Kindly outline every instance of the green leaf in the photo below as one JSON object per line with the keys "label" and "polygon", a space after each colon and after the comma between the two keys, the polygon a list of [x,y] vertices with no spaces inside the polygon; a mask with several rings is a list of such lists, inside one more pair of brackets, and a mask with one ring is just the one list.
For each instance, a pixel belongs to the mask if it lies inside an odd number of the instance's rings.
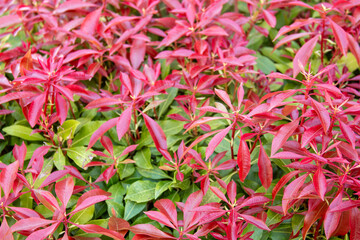
{"label": "green leaf", "polygon": [[166,101],[162,104],[160,108],[158,117],[160,118],[163,113],[169,109],[169,107],[173,101],[176,96],[178,92],[178,88],[171,88],[167,90],[167,96]]}
{"label": "green leaf", "polygon": [[79,167],[84,168],[86,164],[90,163],[95,154],[91,153],[91,149],[87,150],[87,148],[85,147],[73,147],[66,150],[67,152],[67,156],[73,160]]}
{"label": "green leaf", "polygon": [[73,139],[74,137],[75,132],[77,127],[80,123],[79,121],[75,120],[67,120],[58,128],[58,132],[57,135],[63,140]]}
{"label": "green leaf", "polygon": [[281,215],[270,210],[268,210],[267,213],[266,225],[269,226],[273,224],[279,223],[281,221],[282,215]]}
{"label": "green leaf", "polygon": [[73,147],[78,146],[83,146],[88,144],[90,139],[92,135],[104,122],[105,121],[92,121],[87,123],[77,132],[77,133],[74,138],[72,144]]}
{"label": "green leaf", "polygon": [[110,200],[106,200],[106,203],[108,207],[108,212],[111,212],[111,210],[113,207],[118,216],[122,216],[123,210],[124,212],[123,198],[126,192],[126,191],[122,185],[121,183],[117,183],[113,185],[107,190],[110,194],[111,192],[111,198]]}
{"label": "green leaf", "polygon": [[137,169],[140,174],[146,178],[155,179],[173,179],[165,173],[165,172],[158,168],[150,169],[139,168]]}
{"label": "green leaf", "polygon": [[136,162],[135,164],[139,167],[146,169],[152,169],[153,167],[151,163],[151,152],[149,148],[145,148],[140,151],[139,151],[135,154],[134,159]]}
{"label": "green leaf", "polygon": [[294,215],[293,216],[291,220],[291,226],[293,233],[296,233],[303,227],[304,223],[304,215],[296,214]]}
{"label": "green leaf", "polygon": [[261,55],[257,55],[257,59],[256,60],[258,69],[262,71],[262,72],[266,74],[270,74],[272,71],[276,71],[276,68],[274,64],[270,59],[266,57]]}
{"label": "green leaf", "polygon": [[157,183],[155,189],[155,199],[156,199],[164,192],[169,189],[169,188],[172,184],[172,181],[161,181]]}
{"label": "green leaf", "polygon": [[70,221],[79,224],[84,224],[88,222],[92,219],[94,213],[95,207],[95,205],[93,205],[89,207],[74,214],[70,219]]}
{"label": "green leaf", "polygon": [[45,141],[45,138],[38,133],[32,134],[31,136],[33,129],[20,125],[14,125],[1,129],[9,135],[17,137],[30,141]]}
{"label": "green leaf", "polygon": [[54,161],[54,164],[58,170],[63,170],[65,165],[65,160],[66,160],[64,155],[61,149],[62,148],[58,148],[53,157]]}
{"label": "green leaf", "polygon": [[155,193],[156,183],[151,181],[137,181],[131,185],[130,186],[127,191],[127,195],[126,195],[125,199],[128,200],[134,201],[138,203],[146,202],[151,200],[155,198]]}
{"label": "green leaf", "polygon": [[124,220],[128,221],[129,220],[135,216],[142,211],[145,207],[147,203],[138,203],[128,200],[127,200],[125,204]]}
{"label": "green leaf", "polygon": [[117,169],[117,173],[119,174],[121,180],[122,180],[130,176],[135,172],[135,168],[133,164],[119,164]]}

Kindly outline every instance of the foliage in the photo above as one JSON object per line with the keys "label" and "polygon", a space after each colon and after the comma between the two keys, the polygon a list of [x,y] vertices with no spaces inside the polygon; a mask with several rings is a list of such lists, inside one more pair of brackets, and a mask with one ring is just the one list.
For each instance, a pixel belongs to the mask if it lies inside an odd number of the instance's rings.
{"label": "foliage", "polygon": [[209,1],[175,0],[126,0],[81,0],[18,1],[4,0],[0,7],[0,165],[1,239],[60,239],[64,240],[97,239],[220,239],[334,239],[360,240],[360,141],[359,42],[360,2],[355,0],[309,1],[285,0],[213,0]]}

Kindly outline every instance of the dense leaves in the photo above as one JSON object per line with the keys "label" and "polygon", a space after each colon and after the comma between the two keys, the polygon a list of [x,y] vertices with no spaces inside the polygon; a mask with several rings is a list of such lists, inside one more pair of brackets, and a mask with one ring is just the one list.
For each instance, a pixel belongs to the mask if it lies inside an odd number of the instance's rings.
{"label": "dense leaves", "polygon": [[60,239],[65,240],[96,239],[179,239],[217,239],[221,240],[250,239],[345,239],[356,240],[360,238],[360,178],[360,128],[359,40],[360,2],[351,0],[314,1],[282,0],[213,0],[209,1],[151,0],[95,0],[17,1],[3,0],[0,7],[0,239]]}

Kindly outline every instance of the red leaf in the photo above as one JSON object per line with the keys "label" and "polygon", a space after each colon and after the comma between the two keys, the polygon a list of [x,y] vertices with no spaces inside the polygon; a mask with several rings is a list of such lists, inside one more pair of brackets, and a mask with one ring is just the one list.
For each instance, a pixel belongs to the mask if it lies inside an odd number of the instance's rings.
{"label": "red leaf", "polygon": [[0,229],[0,239],[9,240],[14,240],[13,236],[6,219],[4,215],[3,219]]}
{"label": "red leaf", "polygon": [[73,214],[89,207],[96,204],[96,203],[111,199],[108,196],[104,195],[98,195],[96,196],[91,196],[85,199],[79,204],[76,207],[71,213],[72,214]]}
{"label": "red leaf", "polygon": [[167,32],[167,36],[160,42],[159,47],[166,46],[170,45],[172,43],[180,38],[186,34],[189,30],[187,27],[179,25],[176,25],[176,26]]}
{"label": "red leaf", "polygon": [[343,55],[345,55],[347,54],[348,46],[348,41],[347,34],[343,29],[342,27],[341,27],[330,19],[329,17],[328,20],[332,29],[335,39],[335,40],[341,51]]}
{"label": "red leaf", "polygon": [[240,141],[237,158],[237,163],[239,167],[239,176],[241,181],[244,182],[245,179],[249,172],[251,167],[251,163],[250,152],[245,140],[241,139]]}
{"label": "red leaf", "polygon": [[349,45],[350,50],[355,57],[359,65],[360,65],[360,48],[358,43],[350,33],[347,33],[347,37]]}
{"label": "red leaf", "polygon": [[264,17],[266,22],[273,28],[275,28],[276,24],[276,18],[274,14],[264,9],[263,8]]}
{"label": "red leaf", "polygon": [[325,215],[324,222],[324,226],[325,234],[328,239],[334,234],[338,226],[341,216],[342,213],[340,212],[331,212],[330,210],[335,207],[342,202],[342,192],[340,192],[337,196],[332,202],[329,207]]}
{"label": "red leaf", "polygon": [[300,193],[300,189],[303,185],[305,181],[308,174],[306,174],[299,177],[292,182],[285,188],[282,201],[282,206],[284,214],[285,216],[287,212],[287,209],[288,211],[290,201],[291,201]]}
{"label": "red leaf", "polygon": [[114,118],[109,120],[100,126],[93,134],[90,139],[89,144],[87,148],[88,149],[90,149],[102,135],[104,135],[106,132],[117,124],[119,118]]}
{"label": "red leaf", "polygon": [[15,160],[19,162],[19,166],[21,170],[22,169],[24,164],[25,156],[26,158],[27,148],[24,142],[20,145],[22,146],[15,145],[13,149],[13,155],[15,159]]}
{"label": "red leaf", "polygon": [[323,168],[319,167],[318,168],[314,175],[313,179],[313,183],[316,191],[322,200],[324,201],[324,198],[326,193],[326,189],[327,185],[326,184],[326,180],[325,176],[322,171],[322,169]]}
{"label": "red leaf", "polygon": [[280,189],[295,176],[300,173],[302,172],[300,171],[296,170],[298,171],[293,171],[288,173],[281,178],[275,186],[272,191],[272,200],[274,201],[275,198]]}
{"label": "red leaf", "polygon": [[96,5],[92,3],[88,2],[86,2],[79,0],[72,0],[64,2],[57,7],[53,12],[53,14],[59,14],[64,13],[64,12],[78,9],[82,8],[91,7],[95,7]]}
{"label": "red leaf", "polygon": [[176,228],[170,221],[167,217],[167,216],[160,212],[154,211],[146,211],[148,212],[144,212],[149,218],[162,224],[174,229],[176,229]]}
{"label": "red leaf", "polygon": [[93,233],[105,235],[115,240],[124,240],[124,237],[119,233],[115,231],[104,228],[100,226],[94,224],[80,225],[74,224],[82,230],[88,233]]}
{"label": "red leaf", "polygon": [[138,224],[133,226],[130,229],[132,233],[139,234],[149,236],[162,239],[177,239],[167,233],[161,231],[154,226],[150,224]]}
{"label": "red leaf", "polygon": [[33,128],[39,120],[42,109],[44,104],[46,100],[46,96],[45,92],[44,92],[34,99],[30,106],[28,116],[29,119],[28,120],[31,127]]}
{"label": "red leaf", "polygon": [[273,177],[273,173],[270,159],[268,157],[261,143],[260,144],[260,148],[258,161],[259,173],[259,177],[262,184],[265,189],[267,189],[270,187]]}
{"label": "red leaf", "polygon": [[55,212],[55,210],[60,210],[60,208],[56,199],[50,192],[44,190],[40,190],[37,189],[33,190],[35,195],[42,204],[46,207],[53,212]]}
{"label": "red leaf", "polygon": [[210,27],[209,27],[204,30],[199,32],[199,34],[201,34],[207,36],[228,36],[227,32],[222,28],[218,26],[212,26]]}
{"label": "red leaf", "polygon": [[63,211],[65,212],[66,207],[73,193],[74,187],[74,181],[72,177],[68,177],[68,178],[56,183],[55,187],[55,191],[57,196],[62,204]]}
{"label": "red leaf", "polygon": [[308,231],[313,224],[320,218],[325,215],[326,211],[328,207],[327,202],[323,201],[317,203],[315,207],[312,208],[314,209],[309,209],[306,214],[304,220],[304,226],[302,230],[303,239],[305,239]]}
{"label": "red leaf", "polygon": [[298,119],[294,121],[284,125],[281,127],[274,137],[273,142],[272,140],[271,154],[272,156],[284,145],[287,140],[293,133],[295,131],[299,124],[299,120]]}
{"label": "red leaf", "polygon": [[101,15],[103,6],[101,7],[87,15],[83,22],[81,26],[81,31],[90,35],[94,35],[98,24],[99,24],[99,19]]}
{"label": "red leaf", "polygon": [[53,223],[57,221],[53,220],[49,220],[40,218],[33,217],[29,217],[31,218],[22,219],[11,226],[11,230],[12,232],[21,231],[32,231],[36,229]]}
{"label": "red leaf", "polygon": [[21,18],[17,15],[8,15],[0,17],[0,28],[2,28],[17,24],[21,23]]}
{"label": "red leaf", "polygon": [[72,61],[76,59],[90,55],[99,54],[99,51],[94,50],[90,49],[80,49],[67,55],[63,62],[64,64]]}
{"label": "red leaf", "polygon": [[312,54],[314,48],[316,44],[319,37],[319,35],[317,35],[311,39],[304,44],[298,51],[295,56],[293,62],[293,76],[294,78],[297,76],[301,69],[300,66],[301,66],[305,67],[307,63],[308,60]]}
{"label": "red leaf", "polygon": [[282,46],[282,45],[295,40],[302,37],[309,35],[311,33],[305,32],[303,33],[298,33],[289,35],[283,38],[274,46],[274,50],[281,46]]}
{"label": "red leaf", "polygon": [[146,126],[151,136],[154,141],[155,145],[157,149],[161,149],[165,150],[167,149],[167,145],[166,136],[162,129],[161,128],[156,121],[155,121],[145,114],[143,114]]}
{"label": "red leaf", "polygon": [[232,111],[236,111],[235,110],[230,99],[229,95],[224,91],[219,89],[215,89],[215,91],[216,95],[220,98],[229,106]]}
{"label": "red leaf", "polygon": [[31,49],[28,50],[28,51],[21,60],[20,63],[20,72],[23,77],[25,75],[25,71],[28,70],[34,69],[33,68],[33,66],[31,53]]}
{"label": "red leaf", "polygon": [[13,186],[14,182],[17,177],[16,173],[18,172],[19,166],[19,162],[17,161],[15,161],[2,170],[0,174],[0,185],[4,193],[4,196],[5,200],[7,199]]}
{"label": "red leaf", "polygon": [[270,231],[270,230],[266,224],[265,223],[265,222],[260,219],[254,217],[250,215],[243,214],[239,214],[240,218],[241,217],[247,222],[261,229],[265,230]]}
{"label": "red leaf", "polygon": [[351,222],[350,220],[351,225],[350,236],[350,240],[355,240],[360,239],[360,210],[357,208],[355,208],[351,210]]}
{"label": "red leaf", "polygon": [[13,100],[27,98],[32,97],[38,95],[38,93],[32,92],[11,92],[13,93],[8,93],[5,95],[0,97],[0,104],[2,104]]}
{"label": "red leaf", "polygon": [[101,189],[93,189],[83,194],[78,200],[78,201],[77,205],[79,205],[88,198],[92,197],[93,196],[109,196],[112,194],[110,193],[109,193]]}
{"label": "red leaf", "polygon": [[44,229],[39,230],[29,235],[26,239],[29,240],[40,240],[45,239],[50,235],[56,230],[60,223],[61,222],[58,222]]}
{"label": "red leaf", "polygon": [[[110,138],[106,136],[102,136],[100,141],[102,145],[110,154],[111,156],[115,155],[113,153],[113,146],[112,142]],[[103,155],[101,156],[108,156],[105,154]]]}
{"label": "red leaf", "polygon": [[262,196],[253,196],[255,197],[251,197],[245,198],[247,199],[236,208],[240,209],[244,207],[251,207],[260,206],[270,201],[271,200],[266,197]]}
{"label": "red leaf", "polygon": [[60,94],[56,93],[55,103],[58,117],[59,117],[59,120],[60,124],[63,124],[67,117],[68,111],[68,105],[66,101]]}
{"label": "red leaf", "polygon": [[175,207],[172,201],[168,199],[162,199],[155,202],[154,206],[162,213],[177,227],[177,212]]}
{"label": "red leaf", "polygon": [[312,105],[316,113],[319,118],[324,129],[324,131],[326,134],[329,129],[330,125],[330,116],[328,110],[320,103],[312,99],[311,98]]}
{"label": "red leaf", "polygon": [[132,107],[128,107],[120,116],[116,125],[116,128],[119,140],[121,140],[121,139],[124,135],[129,129],[131,121]]}
{"label": "red leaf", "polygon": [[196,212],[193,211],[195,208],[199,206],[203,198],[203,194],[202,191],[197,191],[193,193],[187,198],[183,211],[184,213],[184,231],[186,231],[194,224],[195,224],[193,220],[195,216]]}
{"label": "red leaf", "polygon": [[117,99],[111,98],[99,98],[101,99],[97,99],[89,103],[85,108],[88,109],[99,108],[107,106],[116,105],[121,104],[123,102]]}
{"label": "red leaf", "polygon": [[301,144],[301,148],[303,148],[316,137],[321,135],[320,134],[323,132],[323,128],[322,125],[318,124],[320,125],[313,126],[310,128],[305,130],[303,134],[302,135]]}
{"label": "red leaf", "polygon": [[223,192],[219,189],[215,187],[211,186],[210,187],[211,191],[219,198],[224,201],[224,202],[229,203],[226,197]]}
{"label": "red leaf", "polygon": [[144,60],[146,50],[146,46],[145,41],[137,39],[135,39],[134,41],[133,39],[132,45],[130,49],[130,60],[132,65],[134,69],[138,69]]}
{"label": "red leaf", "polygon": [[43,187],[47,186],[52,183],[55,182],[63,177],[69,173],[69,171],[67,170],[61,170],[53,172],[41,183],[40,188],[45,188]]}
{"label": "red leaf", "polygon": [[340,120],[339,120],[341,132],[342,132],[346,140],[351,143],[351,147],[352,146],[354,150],[355,148],[355,146],[356,136],[352,129],[346,124]]}
{"label": "red leaf", "polygon": [[218,133],[213,137],[209,143],[207,148],[206,149],[205,156],[206,154],[206,160],[208,159],[215,150],[215,149],[225,137],[233,126],[234,124],[234,123],[232,124]]}

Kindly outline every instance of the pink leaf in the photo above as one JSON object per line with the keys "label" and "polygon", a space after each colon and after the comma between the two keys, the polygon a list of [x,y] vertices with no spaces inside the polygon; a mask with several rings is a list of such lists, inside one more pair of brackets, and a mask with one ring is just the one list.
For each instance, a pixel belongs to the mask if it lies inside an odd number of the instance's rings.
{"label": "pink leaf", "polygon": [[0,185],[4,193],[4,198],[7,199],[13,186],[14,182],[17,177],[16,173],[18,172],[19,166],[19,161],[15,161],[2,170],[0,174]]}
{"label": "pink leaf", "polygon": [[313,179],[313,183],[316,191],[322,200],[324,201],[324,199],[326,192],[326,180],[325,176],[322,171],[322,169],[323,168],[319,167],[318,168],[314,175]]}
{"label": "pink leaf", "polygon": [[111,199],[108,196],[104,195],[98,195],[96,196],[91,196],[85,199],[79,204],[76,207],[71,213],[73,214],[89,207],[96,204],[96,203]]}
{"label": "pink leaf", "polygon": [[261,229],[265,230],[270,231],[270,230],[266,224],[260,219],[254,217],[250,215],[243,214],[239,214],[240,218],[241,217],[247,222]]}
{"label": "pink leaf", "polygon": [[207,148],[206,149],[205,156],[206,154],[206,160],[209,159],[209,158],[213,152],[214,152],[216,148],[225,137],[233,126],[234,124],[234,123],[232,124],[218,133],[213,137],[209,143]]}
{"label": "pink leaf", "polygon": [[284,145],[287,140],[293,133],[295,131],[299,124],[299,120],[298,119],[294,121],[284,125],[281,127],[274,137],[273,142],[272,140],[271,154],[272,156]]}
{"label": "pink leaf", "polygon": [[106,132],[117,124],[119,118],[114,118],[109,120],[100,126],[93,134],[90,139],[89,144],[87,148],[88,149],[90,149],[102,135],[104,135]]}
{"label": "pink leaf", "polygon": [[167,233],[161,231],[154,226],[150,224],[138,224],[133,226],[130,229],[132,233],[139,234],[149,236],[156,238],[163,239],[177,239]]}
{"label": "pink leaf", "polygon": [[289,207],[289,203],[300,193],[300,189],[303,185],[305,181],[308,174],[305,174],[297,178],[286,187],[284,191],[282,202],[282,206],[284,215],[286,215],[287,211]]}
{"label": "pink leaf", "polygon": [[348,41],[347,34],[343,29],[342,27],[341,27],[330,19],[329,17],[328,20],[330,23],[331,28],[333,32],[337,45],[340,49],[343,55],[345,55],[347,54],[348,46]]}
{"label": "pink leaf", "polygon": [[53,220],[49,220],[40,218],[32,217],[28,217],[30,218],[22,219],[11,226],[11,230],[12,232],[21,231],[32,231],[36,229],[53,223],[57,221]]}
{"label": "pink leaf", "polygon": [[115,231],[104,228],[98,225],[93,224],[81,225],[80,225],[74,224],[82,230],[88,233],[92,233],[101,234],[109,237],[115,240],[124,240],[124,237],[119,233]]}
{"label": "pink leaf", "polygon": [[276,24],[276,19],[275,15],[271,12],[267,10],[263,9],[264,17],[266,22],[273,28],[275,28]]}
{"label": "pink leaf", "polygon": [[57,196],[62,204],[63,211],[65,212],[66,207],[73,193],[74,187],[74,181],[72,177],[68,177],[68,178],[56,183],[55,187],[55,191]]}
{"label": "pink leaf", "polygon": [[118,139],[121,140],[121,139],[124,135],[129,129],[131,121],[132,107],[129,107],[123,112],[122,113],[118,119],[116,126],[117,133],[118,135]]}
{"label": "pink leaf", "polygon": [[273,173],[272,169],[271,162],[264,149],[261,143],[260,144],[260,148],[258,161],[259,173],[259,177],[262,184],[265,189],[267,189],[270,187],[273,177]]}
{"label": "pink leaf", "polygon": [[295,171],[291,171],[293,172],[288,173],[281,178],[275,186],[272,191],[272,200],[274,201],[275,198],[280,189],[295,176],[302,172],[297,170]]}
{"label": "pink leaf", "polygon": [[58,222],[44,229],[39,230],[30,234],[26,239],[29,240],[36,240],[45,239],[50,235],[56,230],[60,223],[61,222]]}
{"label": "pink leaf", "polygon": [[166,150],[167,148],[166,135],[158,124],[158,123],[145,114],[143,114],[146,126],[151,136],[154,141],[155,145],[157,149],[161,149]]}
{"label": "pink leaf", "polygon": [[29,123],[32,128],[35,126],[38,121],[40,117],[41,112],[44,104],[46,100],[46,96],[45,92],[44,92],[34,99],[34,100],[31,104],[29,109],[28,118]]}
{"label": "pink leaf", "polygon": [[330,116],[328,110],[320,103],[312,99],[311,98],[312,105],[316,113],[320,120],[323,127],[325,134],[329,130],[330,124]]}
{"label": "pink leaf", "polygon": [[157,201],[156,201],[154,205],[158,210],[162,213],[177,227],[177,212],[175,207],[172,201],[168,199],[161,199]]}
{"label": "pink leaf", "polygon": [[103,6],[101,7],[87,15],[83,22],[81,26],[81,31],[90,35],[94,35],[97,27],[99,23],[99,19],[101,15]]}
{"label": "pink leaf", "polygon": [[59,5],[53,12],[53,14],[59,14],[64,13],[64,12],[78,9],[82,8],[91,7],[95,7],[96,5],[92,3],[88,2],[86,2],[78,0],[69,0],[71,1],[66,1]]}
{"label": "pink leaf", "polygon": [[0,17],[0,28],[2,28],[17,24],[21,23],[21,18],[17,15],[8,15]]}
{"label": "pink leaf", "polygon": [[237,157],[237,163],[239,167],[239,176],[241,181],[243,182],[248,174],[250,170],[251,166],[251,162],[250,153],[249,149],[245,141],[246,140],[241,139],[240,142]]}
{"label": "pink leaf", "polygon": [[319,37],[319,35],[316,35],[316,36],[309,40],[299,49],[294,58],[293,63],[293,77],[295,78],[297,76],[301,69],[300,65],[301,66],[305,67],[311,55]]}

